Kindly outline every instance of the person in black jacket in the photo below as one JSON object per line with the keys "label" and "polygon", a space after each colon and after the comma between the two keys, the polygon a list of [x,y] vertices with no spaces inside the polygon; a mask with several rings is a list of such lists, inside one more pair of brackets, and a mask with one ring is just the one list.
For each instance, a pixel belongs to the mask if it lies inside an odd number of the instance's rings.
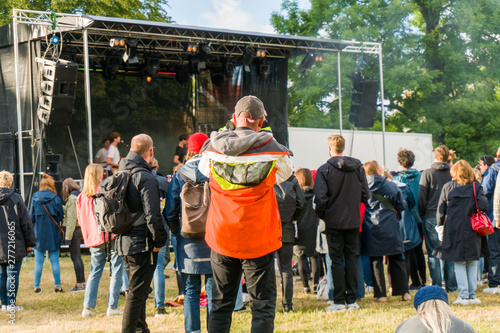
{"label": "person in black jacket", "polygon": [[304,196],[296,178],[292,175],[289,179],[279,184],[274,184],[275,193],[278,204],[282,227],[282,247],[277,250],[277,254],[282,282],[283,306],[285,312],[293,312],[293,271],[292,267],[293,247],[295,240],[295,232],[294,223],[303,211],[305,204]]}
{"label": "person in black jacket", "polygon": [[122,333],[149,332],[146,320],[146,303],[152,278],[156,267],[158,252],[165,244],[167,239],[167,234],[160,211],[160,197],[158,183],[152,172],[150,163],[154,155],[153,140],[149,135],[140,134],[132,138],[130,151],[125,159],[120,161],[119,170],[132,170],[136,168],[146,169],[133,173],[128,185],[126,195],[126,202],[132,214],[142,214],[128,233],[117,237],[116,244],[118,253],[123,259],[129,280],[129,291],[123,315],[122,328]]}
{"label": "person in black jacket", "polygon": [[328,311],[346,311],[346,302],[348,310],[360,308],[356,301],[357,277],[357,264],[356,251],[358,244],[359,227],[361,223],[360,212],[360,204],[368,199],[370,194],[364,170],[360,161],[350,157],[343,156],[345,145],[345,139],[340,135],[333,135],[328,138],[329,150],[331,158],[318,169],[313,190],[315,197],[314,201],[316,205],[315,211],[317,216],[325,221],[329,254],[332,260],[332,269],[334,284],[334,303],[327,308]]}
{"label": "person in black jacket", "polygon": [[21,196],[10,188],[13,182],[13,175],[6,171],[1,171],[0,174],[0,297],[2,305],[2,311],[11,310],[17,311],[23,308],[15,304],[19,282],[19,276],[23,259],[27,254],[35,245],[35,237],[33,225]]}
{"label": "person in black jacket", "polygon": [[442,233],[439,238],[442,239],[442,246],[441,253],[437,254],[441,259],[454,262],[459,298],[453,303],[464,305],[481,303],[475,292],[477,284],[477,267],[481,252],[482,237],[472,229],[470,217],[476,210],[476,198],[477,200],[477,209],[484,212],[488,210],[488,201],[479,183],[474,180],[474,174],[472,169],[466,161],[460,160],[451,169],[452,180],[444,185],[439,201],[437,215],[437,226],[443,226]]}
{"label": "person in black jacket", "polygon": [[434,157],[435,163],[432,164],[430,168],[423,171],[420,180],[419,186],[418,207],[420,215],[423,220],[423,228],[428,258],[428,264],[432,285],[442,286],[443,279],[441,266],[444,266],[444,278],[447,292],[452,292],[456,290],[456,283],[453,262],[442,262],[432,254],[438,242],[438,237],[435,228],[437,224],[436,219],[436,213],[441,192],[444,185],[451,180],[450,170],[450,166],[447,162],[449,158],[449,150],[446,146],[442,145],[434,149]]}

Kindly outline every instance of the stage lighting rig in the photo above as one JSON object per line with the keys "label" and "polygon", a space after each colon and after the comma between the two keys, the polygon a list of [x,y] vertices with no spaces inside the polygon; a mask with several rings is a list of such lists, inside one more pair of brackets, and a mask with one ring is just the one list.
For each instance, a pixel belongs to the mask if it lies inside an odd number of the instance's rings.
{"label": "stage lighting rig", "polygon": [[199,48],[198,44],[194,43],[187,43],[185,46],[185,51],[190,53],[194,54],[198,52]]}
{"label": "stage lighting rig", "polygon": [[126,47],[125,52],[123,55],[123,61],[129,64],[134,64],[139,62],[139,60],[137,56],[137,50],[138,40],[134,38],[130,38],[128,39],[127,39],[125,47]]}
{"label": "stage lighting rig", "polygon": [[227,61],[223,63],[223,73],[226,78],[232,78],[234,71],[234,65],[232,62],[228,61]]}
{"label": "stage lighting rig", "polygon": [[265,58],[267,55],[267,51],[263,49],[257,49],[256,56],[259,58]]}
{"label": "stage lighting rig", "polygon": [[111,38],[110,41],[110,47],[125,47],[126,43],[126,40],[123,38]]}

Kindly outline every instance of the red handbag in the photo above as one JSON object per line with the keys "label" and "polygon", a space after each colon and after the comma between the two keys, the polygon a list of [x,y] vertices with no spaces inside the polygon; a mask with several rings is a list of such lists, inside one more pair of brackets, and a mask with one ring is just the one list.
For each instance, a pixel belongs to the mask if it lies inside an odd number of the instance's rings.
{"label": "red handbag", "polygon": [[492,223],[488,217],[484,212],[479,211],[477,204],[477,200],[475,186],[475,181],[473,181],[473,186],[476,210],[471,216],[471,221],[472,229],[480,235],[482,236],[486,236],[494,233],[494,229]]}

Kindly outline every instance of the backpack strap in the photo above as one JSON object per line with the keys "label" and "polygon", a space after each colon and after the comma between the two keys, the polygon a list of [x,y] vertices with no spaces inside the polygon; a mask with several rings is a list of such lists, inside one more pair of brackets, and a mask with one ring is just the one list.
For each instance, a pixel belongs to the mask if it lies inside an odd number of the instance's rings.
{"label": "backpack strap", "polygon": [[395,207],[386,199],[380,194],[377,192],[372,192],[373,197],[374,197],[383,205],[390,210],[391,210],[396,213],[397,216],[400,221],[401,218],[401,213],[395,209]]}

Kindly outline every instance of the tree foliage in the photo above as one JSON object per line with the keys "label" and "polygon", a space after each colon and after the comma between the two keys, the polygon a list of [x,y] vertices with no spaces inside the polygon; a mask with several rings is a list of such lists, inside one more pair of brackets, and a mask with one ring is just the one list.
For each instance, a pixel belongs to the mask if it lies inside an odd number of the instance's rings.
{"label": "tree foliage", "polygon": [[[381,42],[383,48],[385,105],[389,107],[386,120],[388,130],[432,133],[435,144],[446,144],[457,151],[459,157],[464,158],[475,164],[479,155],[494,154],[500,143],[500,56],[500,9],[496,0],[394,0],[311,0],[311,9],[301,11],[294,0],[284,0],[280,14],[274,12],[271,20],[277,32],[294,35],[311,36],[335,39]],[[335,55],[326,56],[323,63],[312,68],[306,76],[295,70],[301,59],[290,60],[289,117],[291,125],[309,127],[338,127],[337,80],[337,60]],[[357,56],[342,54],[342,95],[344,119],[347,121],[352,84],[348,77],[358,68],[356,63],[362,60],[366,63],[363,69],[365,77],[379,78],[378,58],[366,54]],[[373,128],[380,128],[379,121]]]}
{"label": "tree foliage", "polygon": [[79,13],[91,15],[106,16],[164,22],[170,22],[171,18],[167,15],[166,8],[168,5],[168,0],[96,0],[92,1],[80,0],[69,1],[65,0],[2,0],[0,3],[0,25],[8,23],[12,21],[12,8],[45,11],[51,11],[63,13]]}

